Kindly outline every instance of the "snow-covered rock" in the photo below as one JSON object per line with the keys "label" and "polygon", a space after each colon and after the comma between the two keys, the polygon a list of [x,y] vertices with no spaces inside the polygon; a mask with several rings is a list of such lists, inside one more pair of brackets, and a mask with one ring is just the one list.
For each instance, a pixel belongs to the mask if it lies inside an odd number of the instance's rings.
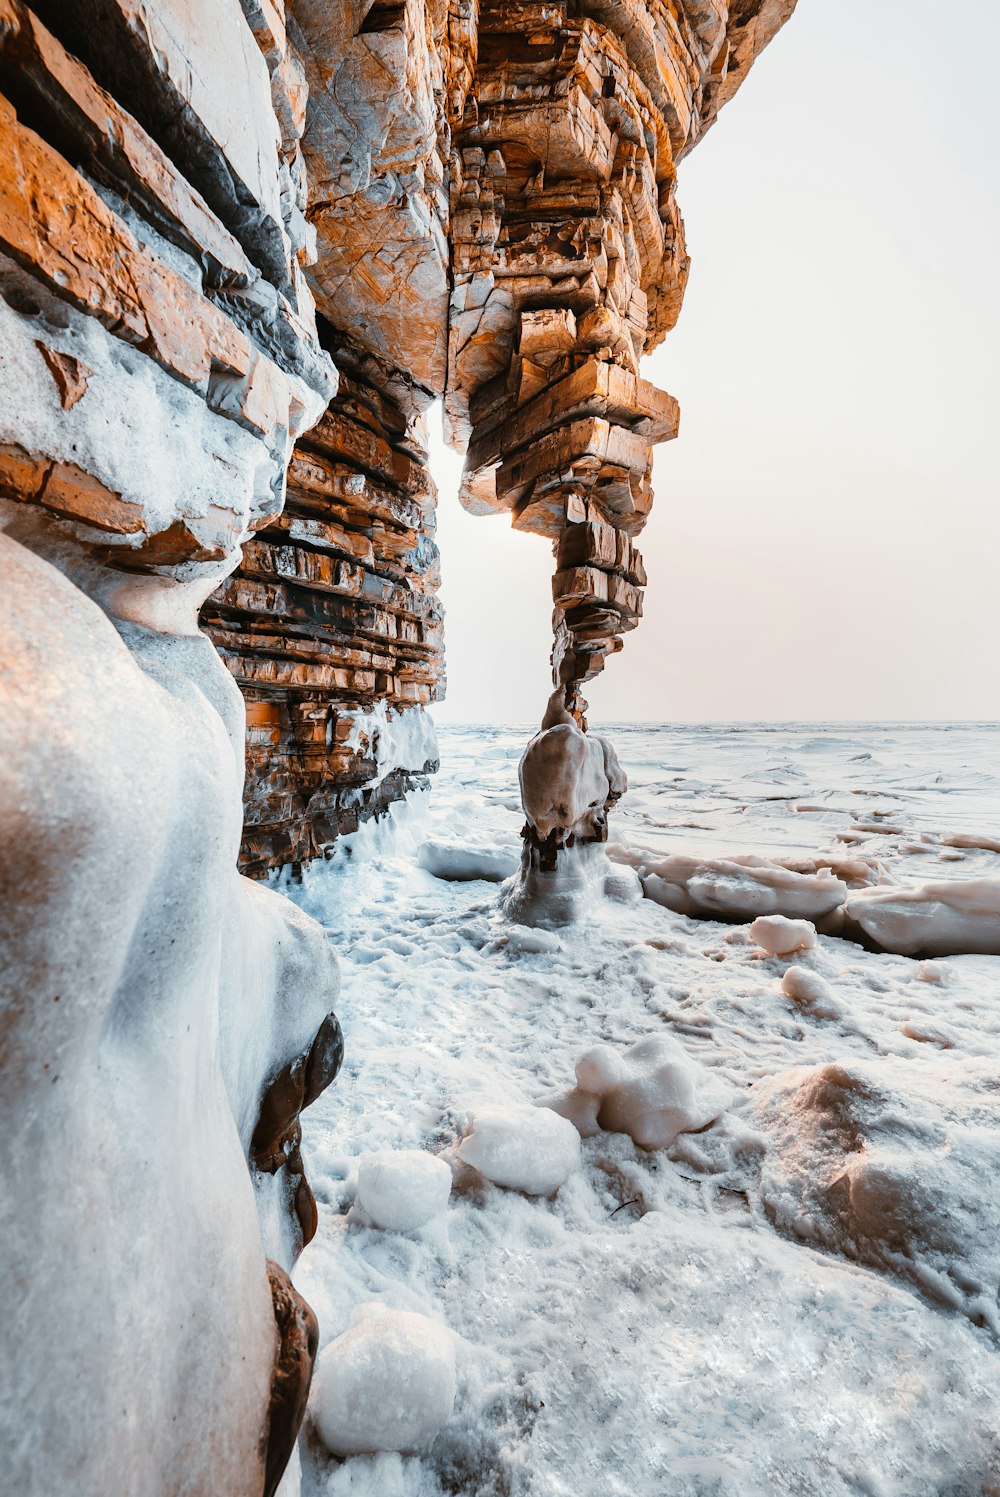
{"label": "snow-covered rock", "polygon": [[603,1130],[628,1134],[639,1147],[650,1150],[668,1147],[680,1133],[704,1127],[718,1117],[725,1104],[725,1094],[707,1070],[689,1058],[681,1045],[669,1035],[652,1035],[621,1052],[603,1044],[584,1053],[576,1063],[577,1087],[542,1101],[570,1121],[584,1138]]}
{"label": "snow-covered rock", "polygon": [[511,1105],[507,1107],[484,1109],[474,1115],[470,1130],[455,1148],[458,1158],[495,1184],[531,1195],[552,1195],[580,1164],[580,1141],[578,1132],[565,1118],[544,1107]]}
{"label": "snow-covered rock", "polygon": [[884,950],[903,955],[947,956],[964,953],[1000,955],[1000,877],[926,884],[915,887],[861,890],[849,897],[845,907],[847,917],[858,924]]}
{"label": "snow-covered rock", "polygon": [[782,915],[759,916],[749,927],[750,940],[770,955],[783,956],[814,948],[818,942],[815,928],[809,921],[789,919]]}
{"label": "snow-covered rock", "polygon": [[455,1339],[446,1327],[424,1315],[367,1302],[354,1311],[349,1329],[329,1343],[320,1354],[310,1396],[310,1409],[316,1432],[328,1450],[339,1456],[382,1451],[412,1452],[427,1450],[453,1413],[456,1389]]}
{"label": "snow-covered rock", "polygon": [[419,1150],[386,1150],[367,1154],[361,1160],[358,1173],[357,1201],[366,1216],[375,1226],[386,1230],[405,1232],[417,1230],[431,1221],[446,1208],[452,1184],[452,1172],[445,1161]]}

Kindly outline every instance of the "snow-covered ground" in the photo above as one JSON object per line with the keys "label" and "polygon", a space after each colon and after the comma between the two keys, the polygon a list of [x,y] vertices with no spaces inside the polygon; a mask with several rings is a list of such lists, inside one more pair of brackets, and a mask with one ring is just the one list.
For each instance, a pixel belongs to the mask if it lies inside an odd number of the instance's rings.
{"label": "snow-covered ground", "polygon": [[[314,1434],[304,1447],[304,1497],[618,1497],[843,1497],[996,1497],[1000,1492],[1000,958],[978,955],[925,960],[874,952],[829,934],[786,958],[766,955],[743,924],[690,918],[655,901],[600,904],[588,921],[556,934],[509,926],[498,914],[498,884],[437,878],[430,867],[454,873],[456,856],[416,858],[420,844],[479,849],[486,872],[519,850],[516,766],[529,728],[443,730],[440,769],[428,801],[405,809],[288,892],[328,926],[342,964],[347,1059],[340,1080],[306,1114],[305,1148],[321,1224],[295,1275],[320,1317],[324,1345],[354,1327],[341,1345],[357,1397],[379,1403],[375,1426],[455,1400],[446,1424],[422,1453],[329,1457]],[[633,784],[612,818],[612,836],[639,867],[682,853],[712,867],[743,854],[822,865],[824,856],[858,855],[862,885],[990,879],[1000,868],[1000,728],[809,727],[607,728]],[[625,1132],[592,1131],[553,1197],[493,1185],[455,1153],[477,1116],[483,1139],[509,1113],[511,1134],[491,1143],[540,1180],[554,1160],[552,1134],[527,1104],[574,1087],[576,1060],[599,1045],[597,1068],[611,1071],[626,1048],[655,1037],[678,1042],[688,1127],[669,1147],[646,1153]],[[455,1173],[448,1207],[408,1233],[377,1227],[356,1196],[362,1155],[414,1149],[445,1158]],[[429,1336],[411,1382],[365,1381],[364,1328],[395,1324],[398,1370],[421,1322],[386,1322],[369,1304],[428,1316],[446,1335]],[[361,1182],[372,1212],[382,1211],[376,1161]],[[483,1164],[490,1148],[466,1141],[462,1154]],[[426,1193],[415,1170],[407,1211]]]}

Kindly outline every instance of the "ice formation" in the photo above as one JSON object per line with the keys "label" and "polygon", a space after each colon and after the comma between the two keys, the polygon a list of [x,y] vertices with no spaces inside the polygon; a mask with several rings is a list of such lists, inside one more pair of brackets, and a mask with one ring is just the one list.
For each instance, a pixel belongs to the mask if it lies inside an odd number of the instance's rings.
{"label": "ice formation", "polygon": [[789,919],[782,915],[764,915],[754,920],[749,927],[749,939],[770,955],[784,956],[814,948],[817,941],[816,928],[808,921]]}
{"label": "ice formation", "polygon": [[827,865],[803,872],[751,854],[718,859],[675,853],[652,861],[617,847],[613,851],[616,859],[638,864],[644,894],[665,907],[686,915],[737,920],[772,914],[819,921],[840,911],[848,891],[846,883]]}
{"label": "ice formation", "polygon": [[342,1456],[381,1451],[410,1452],[427,1450],[453,1414],[456,1390],[456,1362],[454,1338],[447,1328],[422,1314],[394,1309],[378,1303],[364,1303],[354,1311],[349,1328],[324,1347],[318,1360],[310,1401],[311,1417],[320,1439],[331,1453]]}
{"label": "ice formation", "polygon": [[602,1130],[626,1134],[643,1150],[667,1149],[682,1132],[702,1129],[717,1118],[725,1105],[725,1091],[703,1067],[692,1061],[677,1040],[666,1034],[654,1034],[621,1051],[603,1044],[580,1055],[575,1067],[577,1085],[572,1090],[539,1099],[573,1123],[579,1134],[586,1139]]}
{"label": "ice formation", "polygon": [[908,888],[883,888],[861,891],[850,896],[844,909],[848,918],[858,924],[882,949],[904,955],[947,956],[962,953],[1000,954],[1000,878],[985,877],[978,880],[930,883]]}
{"label": "ice formation", "polygon": [[452,1187],[452,1173],[446,1161],[419,1150],[386,1150],[364,1155],[359,1163],[357,1193],[357,1202],[366,1217],[377,1227],[390,1231],[409,1232],[423,1227],[445,1210]]}
{"label": "ice formation", "polygon": [[419,866],[438,878],[459,882],[479,880],[494,882],[501,882],[516,873],[518,866],[517,856],[502,849],[479,847],[436,841],[424,841],[419,847],[417,857]]}
{"label": "ice formation", "polygon": [[[560,925],[581,917],[593,899],[607,893],[617,899],[628,898],[628,887],[610,866],[604,848],[608,832],[608,813],[627,790],[627,778],[608,739],[586,733],[567,706],[567,687],[555,687],[540,731],[529,741],[519,765],[521,798],[526,820],[521,865],[507,889],[503,905],[510,918],[527,924]],[[554,651],[556,675],[568,649],[564,628]]]}
{"label": "ice formation", "polygon": [[495,1184],[530,1195],[547,1196],[557,1191],[580,1164],[580,1136],[566,1119],[543,1107],[511,1106],[479,1109],[473,1116],[469,1130],[456,1147],[456,1157]]}

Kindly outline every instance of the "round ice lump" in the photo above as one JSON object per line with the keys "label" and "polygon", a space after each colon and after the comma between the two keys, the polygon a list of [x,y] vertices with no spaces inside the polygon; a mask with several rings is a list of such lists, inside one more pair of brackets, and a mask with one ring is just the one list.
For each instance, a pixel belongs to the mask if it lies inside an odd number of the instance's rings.
{"label": "round ice lump", "polygon": [[391,1231],[408,1232],[421,1228],[446,1209],[452,1183],[452,1173],[446,1161],[419,1150],[388,1150],[363,1155],[358,1172],[357,1202],[371,1222],[377,1227]]}
{"label": "round ice lump", "polygon": [[423,1315],[368,1302],[354,1311],[349,1329],[329,1343],[319,1356],[309,1404],[317,1434],[329,1451],[341,1456],[388,1451],[414,1453],[427,1450],[453,1413],[456,1388],[455,1340],[447,1328]]}
{"label": "round ice lump", "polygon": [[761,916],[754,920],[749,928],[750,939],[770,955],[783,956],[815,947],[817,943],[816,929],[808,920],[795,920],[776,914]]}
{"label": "round ice lump", "polygon": [[564,1182],[580,1163],[580,1137],[571,1122],[544,1107],[523,1105],[484,1109],[474,1115],[470,1132],[458,1143],[457,1156],[495,1184],[531,1195],[552,1195]]}

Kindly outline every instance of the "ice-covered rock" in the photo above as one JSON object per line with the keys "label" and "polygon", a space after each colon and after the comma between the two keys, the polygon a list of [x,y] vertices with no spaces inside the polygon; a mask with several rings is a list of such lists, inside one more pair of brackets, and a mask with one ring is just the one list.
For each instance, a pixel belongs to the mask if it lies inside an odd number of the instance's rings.
{"label": "ice-covered rock", "polygon": [[452,1184],[452,1172],[444,1160],[419,1150],[387,1150],[363,1155],[358,1172],[357,1201],[367,1218],[377,1227],[392,1231],[407,1232],[419,1229],[435,1218],[446,1208]]}
{"label": "ice-covered rock", "polygon": [[456,1360],[453,1334],[444,1326],[423,1315],[370,1303],[355,1309],[348,1330],[329,1343],[320,1353],[310,1399],[311,1416],[318,1436],[329,1451],[340,1456],[382,1451],[415,1452],[427,1450],[453,1413],[456,1389]]}
{"label": "ice-covered rock", "polygon": [[1000,877],[926,884],[915,887],[861,890],[848,897],[845,914],[885,951],[906,955],[947,956],[961,954],[1000,955]]}
{"label": "ice-covered rock", "polygon": [[668,1147],[683,1132],[702,1128],[719,1116],[725,1104],[725,1093],[709,1072],[688,1056],[681,1045],[669,1035],[653,1035],[620,1052],[603,1044],[584,1053],[576,1063],[577,1086],[568,1092],[541,1099],[544,1104],[569,1120],[583,1137],[591,1137],[601,1130],[628,1134],[639,1147],[650,1150]]}
{"label": "ice-covered rock", "polygon": [[552,1195],[580,1164],[580,1135],[567,1119],[544,1107],[510,1105],[476,1111],[469,1131],[456,1146],[456,1156],[495,1184],[531,1195]]}
{"label": "ice-covered rock", "polygon": [[450,881],[480,881],[501,882],[515,874],[519,866],[519,855],[502,848],[475,847],[429,840],[420,844],[417,853],[418,865],[438,878]]}
{"label": "ice-covered rock", "polygon": [[789,919],[782,915],[759,916],[749,927],[749,938],[769,955],[784,956],[814,948],[818,942],[815,928],[809,921]]}
{"label": "ice-covered rock", "polygon": [[610,743],[602,737],[585,733],[565,708],[562,691],[554,691],[540,731],[529,742],[519,765],[521,797],[526,819],[521,866],[504,895],[503,908],[511,918],[526,924],[564,924],[581,917],[594,899],[606,896],[628,902],[635,889],[615,878],[604,851],[609,810],[627,790],[627,778]]}

